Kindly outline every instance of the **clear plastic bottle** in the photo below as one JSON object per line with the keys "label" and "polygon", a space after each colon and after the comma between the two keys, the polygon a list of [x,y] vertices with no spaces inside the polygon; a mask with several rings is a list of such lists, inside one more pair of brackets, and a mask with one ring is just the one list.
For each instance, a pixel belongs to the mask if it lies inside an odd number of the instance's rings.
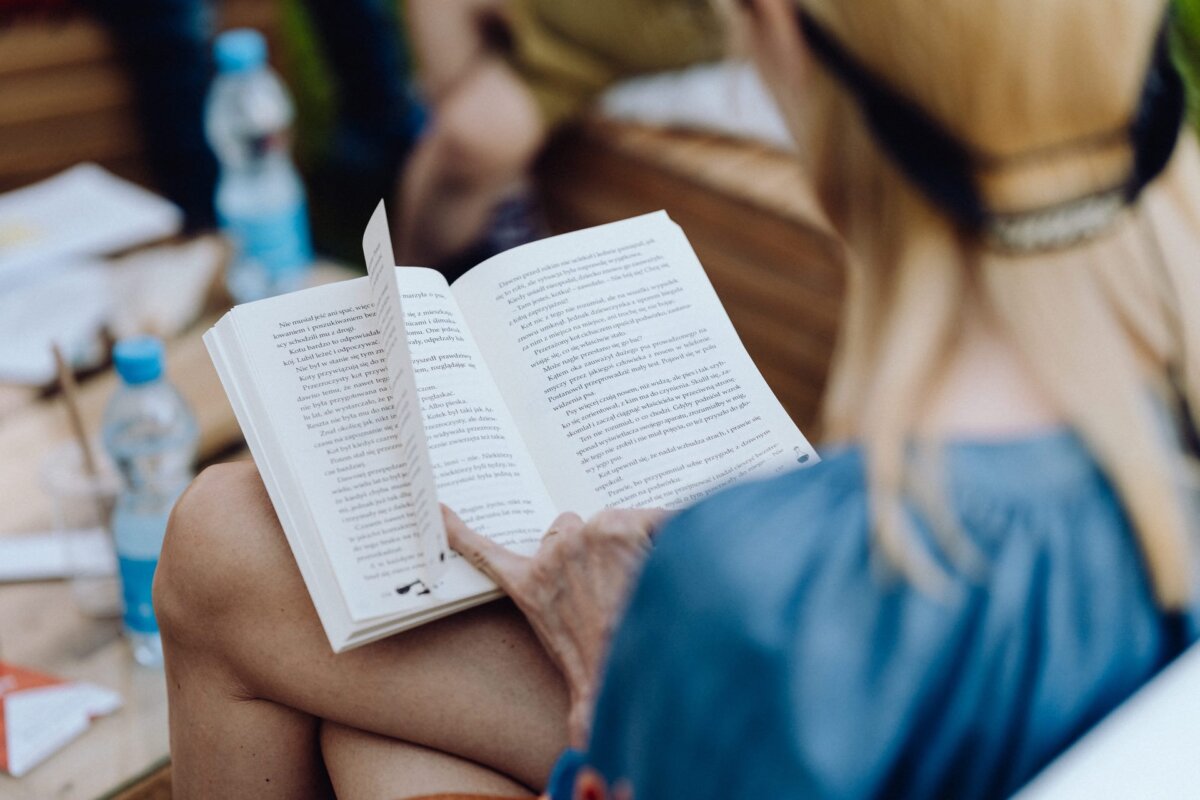
{"label": "clear plastic bottle", "polygon": [[208,96],[205,121],[207,138],[221,165],[214,203],[219,223],[237,248],[227,276],[227,285],[235,301],[241,303],[291,291],[303,285],[313,259],[305,190],[290,156],[290,127],[295,113],[286,89],[267,63],[267,46],[261,34],[251,29],[234,29],[218,36],[214,49],[218,72]]}
{"label": "clear plastic bottle", "polygon": [[196,420],[184,400],[163,375],[163,345],[151,336],[120,341],[114,351],[115,366],[123,382],[106,407],[103,425],[103,442],[121,475],[123,486],[113,511],[112,526],[119,563],[125,608],[124,623],[137,662],[150,666],[162,664],[162,648],[152,604],[151,588],[171,508],[190,480],[198,435]]}

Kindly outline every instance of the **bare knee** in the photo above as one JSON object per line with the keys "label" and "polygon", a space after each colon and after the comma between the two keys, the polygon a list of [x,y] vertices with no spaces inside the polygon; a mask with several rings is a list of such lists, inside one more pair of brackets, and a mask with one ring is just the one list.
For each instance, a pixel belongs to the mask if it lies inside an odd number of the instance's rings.
{"label": "bare knee", "polygon": [[154,584],[154,605],[160,626],[167,638],[188,639],[216,627],[212,624],[240,603],[253,602],[254,587],[260,583],[267,552],[274,547],[278,524],[253,462],[237,462],[210,467],[199,474],[178,501],[171,515]]}

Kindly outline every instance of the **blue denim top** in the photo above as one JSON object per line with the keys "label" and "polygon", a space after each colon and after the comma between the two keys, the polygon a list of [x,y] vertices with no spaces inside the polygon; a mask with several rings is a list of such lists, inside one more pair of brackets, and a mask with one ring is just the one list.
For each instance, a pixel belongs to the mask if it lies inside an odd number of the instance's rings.
{"label": "blue denim top", "polygon": [[[1000,443],[953,443],[942,447],[943,495],[964,534],[983,556],[981,569],[958,569],[944,560],[952,580],[948,592],[926,594],[887,568],[871,540],[863,454],[857,446],[838,449],[812,469],[731,489],[679,515],[662,532],[614,640],[588,754],[564,756],[551,789],[554,797],[569,797],[574,769],[586,761],[611,781],[630,780],[636,800],[667,798],[1005,798],[1198,637],[1197,613],[1165,614],[1156,607],[1132,529],[1113,489],[1080,439],[1066,431]],[[935,541],[929,521],[910,505],[916,535]]]}

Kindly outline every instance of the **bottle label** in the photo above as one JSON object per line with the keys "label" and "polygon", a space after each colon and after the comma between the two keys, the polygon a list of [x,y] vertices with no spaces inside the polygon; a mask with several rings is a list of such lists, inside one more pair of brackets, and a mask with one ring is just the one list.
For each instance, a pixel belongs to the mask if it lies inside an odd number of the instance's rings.
{"label": "bottle label", "polygon": [[152,603],[152,586],[158,559],[142,559],[119,556],[119,565],[122,583],[122,591],[125,608],[124,623],[128,630],[139,633],[151,634],[159,632]]}
{"label": "bottle label", "polygon": [[260,264],[269,275],[278,275],[304,268],[312,262],[313,256],[306,204],[302,201],[289,208],[275,213],[251,217],[221,217],[222,227],[233,239],[239,258]]}

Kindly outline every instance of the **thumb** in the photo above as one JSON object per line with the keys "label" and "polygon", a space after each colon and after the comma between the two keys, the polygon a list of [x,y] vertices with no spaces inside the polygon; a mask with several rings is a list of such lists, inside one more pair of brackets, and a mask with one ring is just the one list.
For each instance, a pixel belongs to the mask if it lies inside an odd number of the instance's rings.
{"label": "thumb", "polygon": [[451,509],[443,505],[442,510],[448,540],[452,548],[507,593],[509,593],[514,581],[528,569],[528,559],[516,554],[485,536],[481,535],[473,530]]}

